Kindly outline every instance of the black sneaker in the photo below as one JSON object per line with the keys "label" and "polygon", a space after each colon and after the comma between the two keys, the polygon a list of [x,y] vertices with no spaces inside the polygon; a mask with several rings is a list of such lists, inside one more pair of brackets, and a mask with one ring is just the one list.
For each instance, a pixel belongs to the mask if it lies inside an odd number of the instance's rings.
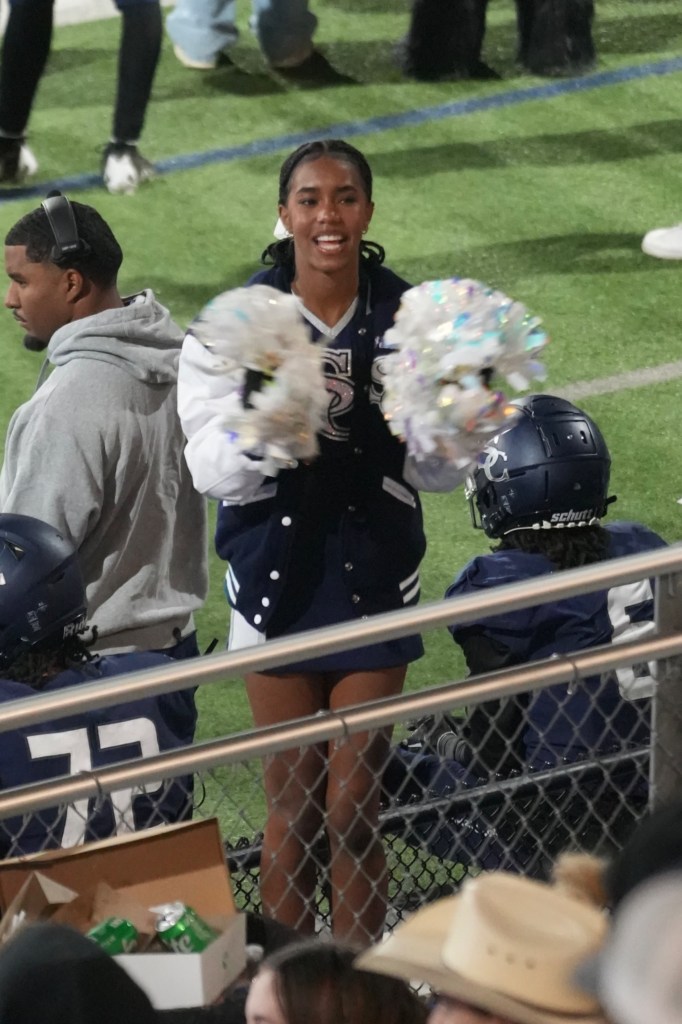
{"label": "black sneaker", "polygon": [[274,70],[281,76],[294,83],[317,85],[335,85],[356,83],[353,78],[335,69],[324,55],[319,50],[313,50],[311,54],[300,63],[292,65],[273,65]]}
{"label": "black sneaker", "polygon": [[105,186],[111,194],[133,194],[141,183],[152,179],[155,175],[154,165],[140,154],[135,143],[110,142],[104,149],[103,156],[102,170]]}
{"label": "black sneaker", "polygon": [[35,174],[38,169],[38,163],[34,154],[26,144],[24,138],[12,138],[0,137],[0,183],[21,184],[29,177]]}

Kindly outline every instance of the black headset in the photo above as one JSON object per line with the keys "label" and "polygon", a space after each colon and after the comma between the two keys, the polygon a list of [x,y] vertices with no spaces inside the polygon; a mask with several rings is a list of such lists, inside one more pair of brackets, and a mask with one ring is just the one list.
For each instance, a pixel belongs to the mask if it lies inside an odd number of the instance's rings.
{"label": "black headset", "polygon": [[55,241],[55,245],[52,250],[50,256],[51,261],[58,265],[64,265],[70,262],[74,257],[86,255],[90,250],[90,246],[80,238],[72,206],[68,198],[57,191],[49,193],[47,197],[41,204],[46,215]]}
{"label": "black headset", "polygon": [[[71,204],[67,197],[55,190],[49,193],[46,199],[41,204],[49,223],[55,242],[50,254],[50,260],[57,265],[68,265],[75,257],[84,256],[92,250],[89,244],[80,238]],[[31,351],[43,351],[48,343],[27,333],[23,340],[24,347]]]}

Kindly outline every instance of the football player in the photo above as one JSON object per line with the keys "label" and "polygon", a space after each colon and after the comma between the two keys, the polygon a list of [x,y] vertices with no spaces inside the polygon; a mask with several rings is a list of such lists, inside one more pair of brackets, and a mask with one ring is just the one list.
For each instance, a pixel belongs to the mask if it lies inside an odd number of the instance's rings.
{"label": "football player", "polygon": [[[31,697],[38,693],[54,693],[116,675],[175,663],[162,653],[134,653],[94,656],[85,642],[86,618],[85,590],[74,546],[55,528],[29,516],[0,513],[0,703]],[[61,776],[89,773],[135,757],[146,757],[193,743],[196,717],[192,690],[146,697],[108,707],[83,711],[54,721],[45,721],[0,734],[0,788],[5,789],[44,781]],[[101,799],[87,799],[0,822],[0,856],[22,855],[107,837],[192,817],[192,778],[187,777],[118,790]]]}
{"label": "football player", "polygon": [[[607,754],[641,750],[648,745],[653,666],[644,664],[473,706],[461,720],[447,715],[448,728],[420,747],[407,742],[399,746],[384,776],[384,792],[403,802],[471,791],[470,806],[457,805],[443,824],[427,820],[415,826],[406,841],[416,841],[435,855],[459,863],[542,874],[548,868],[541,849],[559,849],[578,840],[588,849],[608,832],[612,838],[632,829],[632,818],[642,813],[647,797],[646,772],[628,757],[610,766],[606,773],[586,774],[577,785],[559,769],[535,796],[515,806],[513,796],[491,788],[487,805],[475,798],[476,787],[512,775],[532,777],[532,773],[583,760],[588,770],[593,760]],[[630,521],[601,525],[609,504],[610,453],[599,429],[591,418],[567,401],[548,395],[533,395],[516,402],[520,413],[509,428],[492,438],[471,468],[466,490],[474,521],[496,543],[491,553],[475,557],[448,588],[447,597],[470,594],[605,560],[664,547],[666,541],[644,526]],[[473,676],[602,645],[632,639],[653,631],[653,592],[649,578],[522,609],[513,609],[449,627],[453,638],[461,647]]]}
{"label": "football player", "polygon": [[[475,557],[448,588],[446,596],[451,597],[536,578],[546,574],[663,547],[666,541],[645,526],[632,522],[615,522],[605,527],[601,522],[614,498],[608,496],[611,459],[607,445],[595,421],[568,401],[548,395],[531,395],[517,402],[520,414],[511,427],[493,438],[475,462],[466,489],[474,523],[497,543],[491,553]],[[468,717],[453,754],[482,775],[524,765],[539,768],[648,741],[648,718],[633,701],[650,696],[654,687],[650,665],[638,665],[604,677],[594,676],[572,685],[558,685],[505,701],[480,704]],[[476,622],[450,626],[452,637],[462,648],[471,674],[475,675],[613,642],[633,639],[653,630],[653,592],[649,578],[637,582],[482,618]]]}

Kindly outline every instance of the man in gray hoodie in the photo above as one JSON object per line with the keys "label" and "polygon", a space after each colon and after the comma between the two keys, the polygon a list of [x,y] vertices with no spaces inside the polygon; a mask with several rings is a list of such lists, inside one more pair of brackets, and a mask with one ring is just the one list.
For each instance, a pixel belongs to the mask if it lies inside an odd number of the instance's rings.
{"label": "man in gray hoodie", "polygon": [[98,627],[95,648],[100,651],[161,650],[176,657],[197,653],[193,612],[201,606],[207,594],[206,510],[204,500],[194,489],[183,455],[184,439],[176,409],[177,368],[183,333],[150,290],[122,299],[116,281],[123,254],[109,226],[94,209],[57,194],[17,222],[5,238],[5,265],[11,282],[4,302],[24,331],[47,345],[47,358],[34,395],[15,412],[9,425],[0,480],[0,511],[30,515],[52,524],[76,545],[85,579],[91,622]]}

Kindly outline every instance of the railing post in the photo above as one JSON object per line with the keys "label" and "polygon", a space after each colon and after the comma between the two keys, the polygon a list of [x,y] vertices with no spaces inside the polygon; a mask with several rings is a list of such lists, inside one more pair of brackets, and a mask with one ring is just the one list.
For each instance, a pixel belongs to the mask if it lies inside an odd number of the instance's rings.
{"label": "railing post", "polygon": [[[676,657],[658,661],[658,682],[653,704],[652,723],[653,728],[650,776],[650,809],[655,808],[682,797],[682,657]],[[682,631],[682,573],[660,576],[656,592],[655,611],[656,628],[659,635],[667,635]]]}

